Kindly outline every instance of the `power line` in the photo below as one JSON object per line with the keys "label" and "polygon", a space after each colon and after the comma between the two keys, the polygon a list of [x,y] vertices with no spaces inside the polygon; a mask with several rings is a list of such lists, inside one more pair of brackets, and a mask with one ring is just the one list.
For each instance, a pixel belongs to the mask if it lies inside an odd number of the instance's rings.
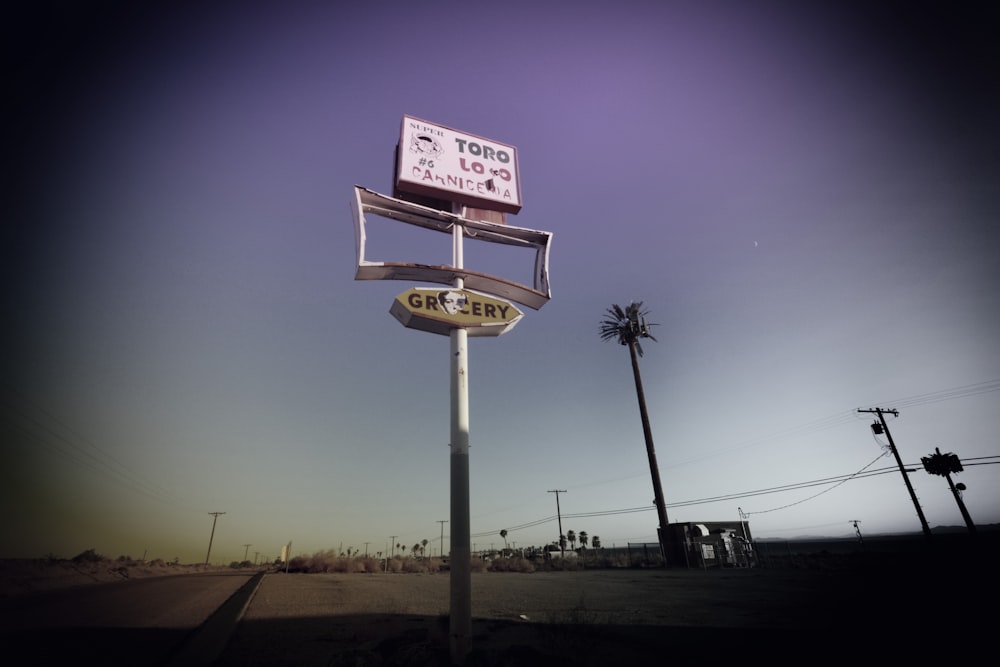
{"label": "power line", "polygon": [[[679,460],[664,467],[674,468],[707,460],[745,449],[756,447],[772,441],[828,430],[844,425],[857,422],[860,418],[855,409],[851,408],[751,439],[738,442],[732,445],[696,457]],[[992,392],[1000,391],[1000,378],[916,395],[886,402],[908,407],[964,398]],[[647,473],[638,473],[628,476],[591,482],[576,487],[583,488],[640,477]]]}
{"label": "power line", "polygon": [[[191,510],[181,499],[166,489],[146,479],[87,438],[76,431],[63,421],[40,406],[18,396],[23,403],[41,415],[50,423],[44,423],[39,419],[32,416],[23,408],[16,407],[8,401],[3,406],[23,423],[18,423],[11,419],[7,420],[8,425],[34,442],[76,464],[99,474],[107,475],[130,489],[160,502]],[[53,424],[65,431],[68,435],[58,432]],[[15,394],[8,389],[8,394]]]}
{"label": "power line", "polygon": [[[857,477],[882,457],[881,455],[875,459],[854,474],[849,476],[826,489],[814,495],[783,506],[761,511],[751,512],[746,512],[747,517],[748,515],[767,513],[784,509],[804,503],[828,492]],[[883,474],[889,471],[883,470],[878,474]]]}
{"label": "power line", "polygon": [[904,407],[910,407],[968,397],[996,391],[1000,391],[1000,378],[986,381],[917,395],[887,402]]}
{"label": "power line", "polygon": [[[830,485],[830,489],[791,504],[766,510],[747,512],[747,514],[762,514],[800,504],[813,499],[849,481],[888,474],[897,472],[895,465],[871,470],[866,469],[884,456],[881,455],[857,471],[852,473],[778,486],[698,499],[668,503],[668,507],[675,508],[701,505],[798,490],[819,486]],[[565,518],[580,519],[654,511],[655,506],[643,506],[567,514],[561,515]],[[557,515],[545,517],[506,528],[509,533],[556,521]],[[991,465],[1000,464],[1000,456],[988,456],[968,460],[993,459],[967,464],[963,459],[963,465]],[[479,538],[498,534],[500,529],[474,533],[472,537]],[[906,467],[918,467],[920,463],[910,463]]]}

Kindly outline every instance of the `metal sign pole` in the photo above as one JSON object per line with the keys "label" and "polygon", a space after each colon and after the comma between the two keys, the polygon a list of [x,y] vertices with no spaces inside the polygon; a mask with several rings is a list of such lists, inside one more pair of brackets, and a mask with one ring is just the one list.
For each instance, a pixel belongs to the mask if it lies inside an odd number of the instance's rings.
{"label": "metal sign pole", "polygon": [[[469,478],[469,421],[467,328],[455,328],[450,331],[451,373],[450,507],[451,539],[450,578],[450,643],[452,664],[462,664],[468,651],[471,637],[471,576]],[[463,269],[463,229],[457,223],[453,228],[453,266]],[[457,277],[454,284],[456,290],[464,289],[464,279]]]}
{"label": "metal sign pole", "polygon": [[[463,664],[471,644],[471,562],[469,444],[468,337],[496,337],[510,330],[524,315],[510,301],[538,310],[551,299],[547,264],[552,233],[506,225],[505,213],[516,214],[521,208],[521,190],[516,147],[404,115],[398,144],[393,197],[355,185],[352,203],[357,257],[355,280],[420,280],[450,287],[443,290],[415,287],[395,299],[389,311],[403,326],[450,337],[450,519],[451,527],[450,572],[450,643],[452,664]],[[403,261],[377,261],[367,258],[366,213],[453,236],[453,261],[451,266],[432,265]],[[463,244],[466,233],[475,240],[530,250],[536,255],[531,285],[464,268]],[[436,200],[429,205],[417,203],[413,196]]]}

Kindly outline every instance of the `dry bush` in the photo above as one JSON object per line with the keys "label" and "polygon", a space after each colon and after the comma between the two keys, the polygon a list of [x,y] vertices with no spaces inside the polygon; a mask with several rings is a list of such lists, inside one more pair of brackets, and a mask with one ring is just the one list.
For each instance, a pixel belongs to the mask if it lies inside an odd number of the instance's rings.
{"label": "dry bush", "polygon": [[295,556],[288,560],[285,569],[289,572],[308,572],[309,563],[310,559],[305,556]]}
{"label": "dry bush", "polygon": [[627,568],[631,566],[627,555],[619,553],[604,553],[596,554],[596,553],[587,557],[581,564],[585,569],[606,569]]}
{"label": "dry bush", "polygon": [[318,551],[310,556],[294,556],[288,562],[287,568],[289,572],[312,573],[323,573],[343,571],[342,565],[337,562],[341,560],[333,550]]}
{"label": "dry bush", "polygon": [[439,562],[434,559],[405,559],[404,564],[404,572],[411,573],[431,573],[439,571],[440,567]]}
{"label": "dry bush", "polygon": [[535,566],[530,560],[519,557],[510,557],[508,558],[500,558],[489,562],[487,570],[493,572],[513,572],[530,573],[535,571]]}
{"label": "dry bush", "polygon": [[71,559],[73,563],[79,564],[88,563],[97,563],[109,560],[104,556],[96,553],[95,549],[88,549],[75,556]]}
{"label": "dry bush", "polygon": [[373,557],[367,556],[355,560],[355,571],[365,573],[377,573],[382,571],[381,561]]}
{"label": "dry bush", "polygon": [[559,558],[549,558],[544,561],[541,569],[544,571],[576,571],[582,568],[577,559]]}
{"label": "dry bush", "polygon": [[288,572],[307,573],[428,573],[440,571],[441,559],[421,559],[396,556],[386,561],[370,556],[358,556],[346,557],[337,555],[333,550],[318,551],[310,556],[301,555],[289,559]]}

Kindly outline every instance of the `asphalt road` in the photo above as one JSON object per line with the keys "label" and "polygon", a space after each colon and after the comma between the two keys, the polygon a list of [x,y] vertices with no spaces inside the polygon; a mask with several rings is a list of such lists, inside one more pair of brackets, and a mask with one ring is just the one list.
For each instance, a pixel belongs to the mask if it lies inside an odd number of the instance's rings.
{"label": "asphalt road", "polygon": [[146,579],[52,591],[0,600],[0,638],[5,648],[4,665],[98,664],[103,665],[165,665],[198,636],[197,630],[253,577],[253,573],[237,572],[213,572]]}

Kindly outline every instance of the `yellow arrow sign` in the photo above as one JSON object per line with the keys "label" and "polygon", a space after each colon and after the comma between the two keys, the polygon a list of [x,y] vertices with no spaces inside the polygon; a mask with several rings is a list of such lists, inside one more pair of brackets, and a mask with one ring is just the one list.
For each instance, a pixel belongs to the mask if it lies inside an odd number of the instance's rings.
{"label": "yellow arrow sign", "polygon": [[524,314],[510,302],[467,290],[424,288],[413,288],[396,297],[389,312],[406,327],[446,335],[454,328],[466,328],[469,336],[494,337],[509,331]]}

